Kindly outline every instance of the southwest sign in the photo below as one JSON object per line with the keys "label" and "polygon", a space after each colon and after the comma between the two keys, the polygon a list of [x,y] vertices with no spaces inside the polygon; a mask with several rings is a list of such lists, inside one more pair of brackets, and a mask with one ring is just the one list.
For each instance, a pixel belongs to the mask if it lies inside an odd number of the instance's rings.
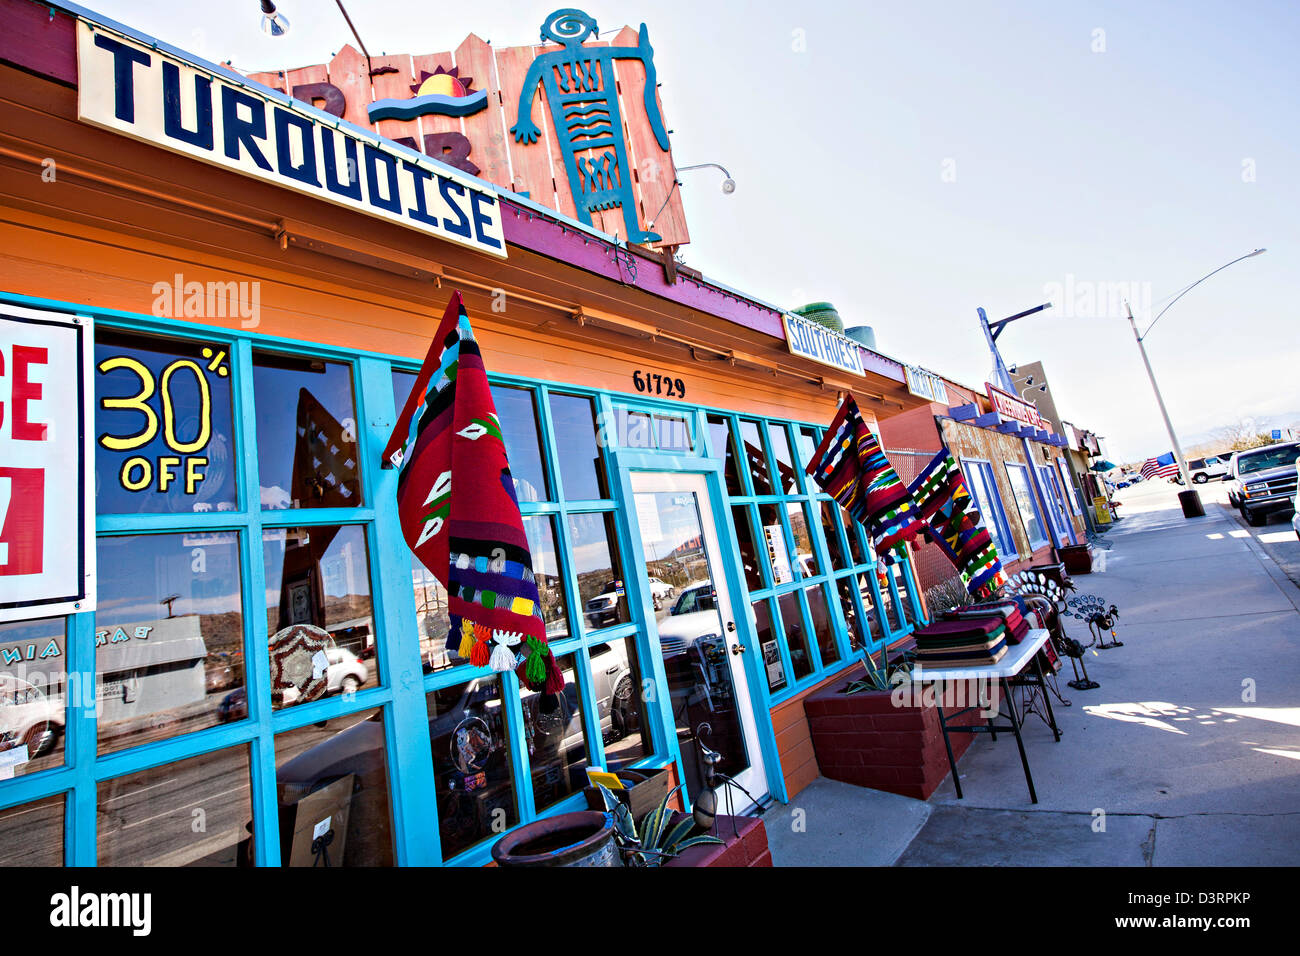
{"label": "southwest sign", "polygon": [[997,388],[990,383],[986,383],[987,394],[994,410],[1004,417],[1048,431],[1052,430],[1051,424],[1041,417],[1034,405]]}
{"label": "southwest sign", "polygon": [[479,182],[385,140],[323,121],[320,116],[288,101],[271,100],[251,88],[160,51],[78,21],[79,119],[189,156],[503,258],[507,256],[498,196]]}
{"label": "southwest sign", "polygon": [[803,317],[787,313],[783,318],[789,353],[856,375],[865,376],[858,344],[844,335]]}

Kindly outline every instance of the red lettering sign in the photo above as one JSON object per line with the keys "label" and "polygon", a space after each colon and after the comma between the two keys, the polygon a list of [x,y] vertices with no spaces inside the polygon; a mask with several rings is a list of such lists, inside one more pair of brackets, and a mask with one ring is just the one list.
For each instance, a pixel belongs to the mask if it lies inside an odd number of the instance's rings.
{"label": "red lettering sign", "polygon": [[44,469],[0,467],[0,576],[11,575],[38,574],[43,570],[44,532]]}

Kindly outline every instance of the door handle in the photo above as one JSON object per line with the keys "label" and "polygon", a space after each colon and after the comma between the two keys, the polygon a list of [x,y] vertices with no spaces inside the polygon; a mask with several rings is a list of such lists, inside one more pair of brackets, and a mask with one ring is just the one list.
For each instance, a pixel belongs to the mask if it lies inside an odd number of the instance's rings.
{"label": "door handle", "polygon": [[738,655],[743,654],[746,650],[745,645],[738,644],[734,644],[731,649],[732,655]]}

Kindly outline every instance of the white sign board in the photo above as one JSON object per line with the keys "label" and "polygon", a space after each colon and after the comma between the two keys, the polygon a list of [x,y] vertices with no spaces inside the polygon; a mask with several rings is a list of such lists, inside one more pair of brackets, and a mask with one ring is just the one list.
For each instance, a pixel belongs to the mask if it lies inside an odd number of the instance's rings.
{"label": "white sign board", "polygon": [[783,315],[783,320],[788,348],[791,353],[849,373],[865,377],[859,345],[850,338],[803,317],[787,313]]}
{"label": "white sign board", "polygon": [[380,137],[329,123],[302,105],[276,99],[253,83],[242,84],[144,44],[78,21],[78,112],[80,120],[183,154],[503,258],[507,255],[498,194],[481,182]]}
{"label": "white sign board", "polygon": [[0,305],[0,621],[20,620],[94,610],[95,558],[91,363],[92,319],[85,317]]}
{"label": "white sign board", "polygon": [[939,376],[918,367],[905,366],[905,373],[908,389],[911,394],[945,405],[949,405],[949,400],[945,381]]}

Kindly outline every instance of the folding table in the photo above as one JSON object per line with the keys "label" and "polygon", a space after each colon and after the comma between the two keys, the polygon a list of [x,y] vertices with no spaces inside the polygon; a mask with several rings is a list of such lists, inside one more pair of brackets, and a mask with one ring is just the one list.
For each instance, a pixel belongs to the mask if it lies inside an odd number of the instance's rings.
{"label": "folding table", "polygon": [[992,716],[985,725],[949,727],[948,720],[982,708],[977,706],[964,708],[949,716],[945,716],[941,692],[936,695],[936,705],[957,797],[964,798],[950,739],[950,732],[975,733],[989,733],[995,741],[997,730],[1010,730],[1014,732],[1032,803],[1038,802],[1021,734],[1021,721],[1017,715],[1010,682],[1032,661],[1032,674],[1019,678],[1018,685],[1038,686],[1046,703],[1049,726],[1054,733],[1056,742],[1060,742],[1060,731],[1056,724],[1038,652],[1048,640],[1049,632],[1045,629],[1031,629],[1020,644],[1008,645],[1007,653],[996,664],[973,666],[928,666],[919,660],[913,667],[911,679],[919,684],[971,680],[997,681],[1007,702],[1009,725],[998,726]]}

